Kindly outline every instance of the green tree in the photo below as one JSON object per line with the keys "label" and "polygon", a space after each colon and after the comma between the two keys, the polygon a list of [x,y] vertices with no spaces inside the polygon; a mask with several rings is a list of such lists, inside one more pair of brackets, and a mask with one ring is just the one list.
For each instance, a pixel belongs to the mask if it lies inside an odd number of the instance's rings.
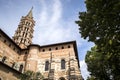
{"label": "green tree", "polygon": [[98,52],[96,45],[95,47],[91,48],[91,51],[88,51],[86,57],[85,58],[85,62],[86,62],[88,67],[88,71],[90,71],[91,78],[90,76],[88,80],[113,80],[113,76],[114,76],[111,71],[112,71],[112,70],[109,65],[109,60],[108,62],[109,56],[111,54],[105,54],[102,52]]}
{"label": "green tree", "polygon": [[[87,37],[88,41],[94,42],[97,46],[98,51],[99,51],[107,55],[108,54],[110,54],[108,60],[109,66],[112,70],[112,74],[114,74],[114,76],[113,76],[115,80],[119,80],[120,78],[120,0],[87,0],[85,1],[87,10],[86,12],[80,12],[79,14],[79,18],[80,20],[75,22],[80,26],[79,29],[81,34],[81,38],[82,36],[85,40]],[[105,57],[104,54],[103,57]]]}
{"label": "green tree", "polygon": [[120,32],[120,0],[86,0],[86,4],[87,10],[86,12],[80,12],[80,17],[79,15],[80,20],[75,22],[80,26],[80,32],[82,36],[85,40],[87,37],[89,41],[95,42],[95,44],[98,44],[98,48],[100,45],[100,49],[102,47],[104,47],[104,50],[114,52],[114,49],[116,52],[116,48],[119,52],[120,51],[119,48],[120,50],[120,45],[117,43],[120,43],[120,34],[119,36]]}
{"label": "green tree", "polygon": [[20,79],[23,80],[43,80],[43,77],[41,73],[40,72],[36,72],[36,73],[32,71],[29,71],[29,70],[25,72],[21,75],[20,74]]}

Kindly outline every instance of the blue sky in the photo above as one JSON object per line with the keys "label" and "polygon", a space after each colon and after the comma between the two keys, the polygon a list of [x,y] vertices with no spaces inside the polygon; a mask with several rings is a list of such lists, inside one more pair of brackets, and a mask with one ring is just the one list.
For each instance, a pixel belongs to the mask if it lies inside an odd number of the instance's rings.
{"label": "blue sky", "polygon": [[86,51],[90,49],[94,44],[90,42],[87,42],[87,40],[82,39],[79,33],[78,26],[79,25],[75,24],[75,21],[78,20],[78,13],[86,10],[84,2],[84,0],[0,0],[0,28],[5,32],[12,38],[13,34],[14,36],[15,31],[17,28],[19,23],[22,16],[26,16],[29,11],[33,5],[33,15],[35,22],[36,20],[34,31],[34,35],[33,42],[34,44],[45,45],[50,44],[63,42],[75,40],[77,41],[77,44],[81,69],[82,74],[85,79],[88,75],[88,73],[86,69],[86,65],[84,61],[85,55],[86,55]]}

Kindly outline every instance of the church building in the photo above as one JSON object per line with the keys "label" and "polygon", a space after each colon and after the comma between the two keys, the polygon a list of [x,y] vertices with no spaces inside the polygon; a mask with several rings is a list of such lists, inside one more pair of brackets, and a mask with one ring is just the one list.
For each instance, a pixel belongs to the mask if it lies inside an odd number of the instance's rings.
{"label": "church building", "polygon": [[22,16],[22,17],[19,24],[17,29],[12,39],[1,29],[0,30],[0,80],[20,80],[18,76],[26,71],[31,70],[29,71],[39,72],[44,76],[44,80],[83,80],[80,70],[80,68],[78,54],[77,48],[76,41],[63,42],[59,43],[51,44],[47,45],[43,45],[33,44],[32,41],[35,23],[34,19],[33,18],[32,9],[31,9],[26,16]]}

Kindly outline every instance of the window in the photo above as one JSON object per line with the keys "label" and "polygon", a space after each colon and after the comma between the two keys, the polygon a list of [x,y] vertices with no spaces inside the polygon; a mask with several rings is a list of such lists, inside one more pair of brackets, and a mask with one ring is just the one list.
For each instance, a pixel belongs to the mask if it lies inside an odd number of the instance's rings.
{"label": "window", "polygon": [[11,44],[9,44],[9,47],[11,47]]}
{"label": "window", "polygon": [[44,52],[45,50],[46,49],[41,50]]}
{"label": "window", "polygon": [[59,78],[59,80],[66,80],[64,79],[66,78],[63,77]]}
{"label": "window", "polygon": [[56,47],[56,50],[58,50],[58,47]]}
{"label": "window", "polygon": [[63,49],[64,49],[63,45],[62,48]]}
{"label": "window", "polygon": [[2,60],[3,64],[4,63],[7,57],[5,55]]}
{"label": "window", "polygon": [[49,48],[49,51],[51,51],[51,48]]}
{"label": "window", "polygon": [[4,43],[6,43],[6,40],[4,40]]}
{"label": "window", "polygon": [[26,26],[28,23],[29,22],[26,22]]}
{"label": "window", "polygon": [[45,64],[45,71],[48,71],[49,69],[49,61],[46,61]]}
{"label": "window", "polygon": [[23,69],[23,65],[21,63],[19,70],[21,73]]}
{"label": "window", "polygon": [[27,52],[24,53],[27,54]]}
{"label": "window", "polygon": [[28,32],[28,27],[27,30]]}
{"label": "window", "polygon": [[30,22],[28,25],[30,26]]}
{"label": "window", "polygon": [[12,49],[15,50],[15,47]]}
{"label": "window", "polygon": [[68,45],[68,48],[70,48],[70,45]]}
{"label": "window", "polygon": [[65,60],[63,58],[61,61],[61,69],[65,69]]}

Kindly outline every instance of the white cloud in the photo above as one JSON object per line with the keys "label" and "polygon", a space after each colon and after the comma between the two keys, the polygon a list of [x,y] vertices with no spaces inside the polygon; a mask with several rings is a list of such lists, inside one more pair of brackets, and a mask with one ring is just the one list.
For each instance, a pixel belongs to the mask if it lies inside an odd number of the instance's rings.
{"label": "white cloud", "polygon": [[62,18],[63,15],[62,14],[63,9],[62,4],[60,0],[52,0],[54,1],[50,4],[49,2],[49,6],[45,1],[46,0],[41,0],[40,2],[42,5],[42,11],[40,11],[39,17],[37,21],[36,19],[37,23],[36,21],[35,32],[34,36],[35,38],[33,40],[34,43],[39,43],[41,45],[42,43],[42,45],[59,42],[75,40],[77,40],[75,39],[79,36],[75,36],[78,34],[75,34],[75,30],[76,30],[74,23],[75,25],[74,21],[70,20],[72,21],[67,21],[65,22]]}
{"label": "white cloud", "polygon": [[45,0],[40,0],[41,6],[42,4],[42,9],[40,14],[37,15],[39,15],[39,19],[37,20],[39,24],[40,21],[40,25],[44,25],[47,20],[47,8],[45,2]]}
{"label": "white cloud", "polygon": [[87,70],[87,66],[84,60],[83,60],[81,61],[80,62],[80,67],[82,75],[82,76],[84,79],[85,80],[86,80],[89,75],[89,72]]}
{"label": "white cloud", "polygon": [[[36,28],[35,32],[36,30],[35,34],[35,38],[33,40],[34,44],[36,42],[40,44],[45,44],[52,43],[60,39],[61,35],[60,36],[61,30],[61,29],[56,28],[59,27],[60,27],[60,22],[62,14],[62,5],[60,1],[61,0],[53,0],[53,3],[49,4],[46,3],[45,0],[41,0],[40,2],[42,5],[42,10],[39,15],[40,15],[38,20],[35,20],[39,22],[36,23],[35,30]],[[59,38],[58,36],[59,34]]]}
{"label": "white cloud", "polygon": [[52,24],[58,23],[58,22],[60,19],[62,15],[62,5],[60,1],[61,0],[54,0],[54,2],[52,12],[53,12],[50,22]]}

